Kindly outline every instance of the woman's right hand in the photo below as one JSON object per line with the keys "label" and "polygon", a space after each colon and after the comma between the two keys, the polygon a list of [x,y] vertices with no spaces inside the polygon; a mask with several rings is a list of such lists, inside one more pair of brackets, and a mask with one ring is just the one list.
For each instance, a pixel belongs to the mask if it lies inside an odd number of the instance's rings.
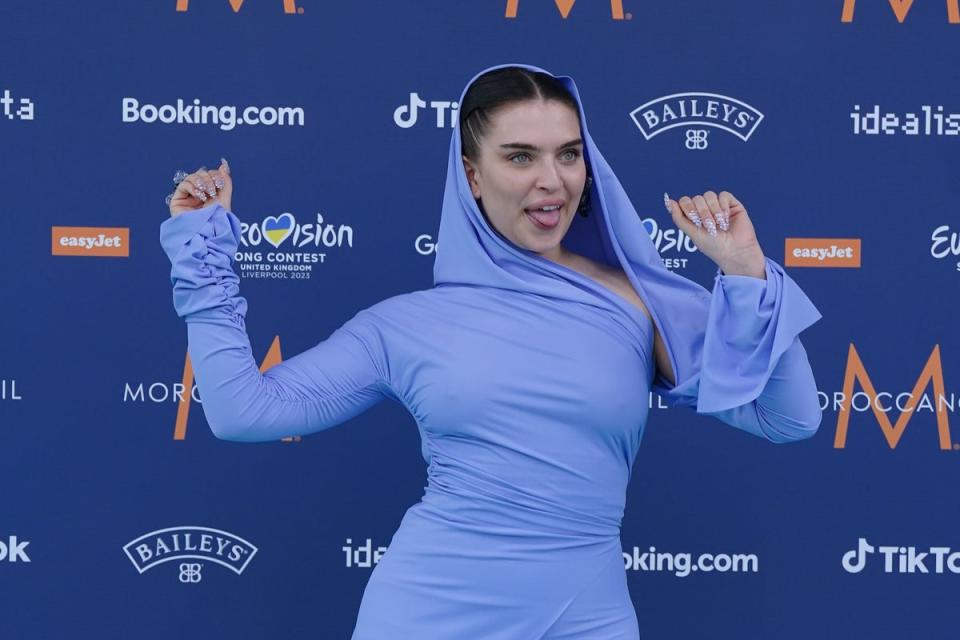
{"label": "woman's right hand", "polygon": [[226,160],[222,158],[221,166],[214,170],[208,170],[204,167],[189,175],[178,185],[172,196],[170,203],[170,213],[172,217],[182,213],[198,209],[218,201],[227,211],[231,211],[232,183],[229,165]]}

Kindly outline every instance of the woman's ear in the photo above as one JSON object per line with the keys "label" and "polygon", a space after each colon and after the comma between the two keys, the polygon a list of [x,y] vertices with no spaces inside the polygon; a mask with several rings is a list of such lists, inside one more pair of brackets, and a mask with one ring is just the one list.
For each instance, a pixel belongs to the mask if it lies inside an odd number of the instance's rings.
{"label": "woman's ear", "polygon": [[476,174],[476,170],[471,161],[466,156],[462,156],[466,177],[474,198],[476,199],[480,199],[480,189]]}

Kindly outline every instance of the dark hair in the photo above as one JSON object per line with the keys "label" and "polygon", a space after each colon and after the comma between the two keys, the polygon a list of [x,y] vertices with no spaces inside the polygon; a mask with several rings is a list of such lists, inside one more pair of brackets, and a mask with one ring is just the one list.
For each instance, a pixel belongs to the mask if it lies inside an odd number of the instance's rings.
{"label": "dark hair", "polygon": [[478,161],[481,139],[489,132],[491,117],[494,111],[511,103],[527,100],[556,100],[571,107],[579,115],[578,104],[573,96],[559,80],[545,73],[532,71],[519,67],[503,67],[482,75],[472,83],[459,107],[460,131],[463,155],[474,162]]}

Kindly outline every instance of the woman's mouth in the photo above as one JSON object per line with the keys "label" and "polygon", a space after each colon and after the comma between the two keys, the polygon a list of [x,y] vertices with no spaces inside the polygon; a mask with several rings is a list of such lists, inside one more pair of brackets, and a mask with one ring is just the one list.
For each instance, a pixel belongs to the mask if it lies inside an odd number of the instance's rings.
{"label": "woman's mouth", "polygon": [[545,229],[551,229],[556,227],[559,223],[563,206],[557,205],[553,205],[535,209],[525,209],[524,211],[538,228]]}

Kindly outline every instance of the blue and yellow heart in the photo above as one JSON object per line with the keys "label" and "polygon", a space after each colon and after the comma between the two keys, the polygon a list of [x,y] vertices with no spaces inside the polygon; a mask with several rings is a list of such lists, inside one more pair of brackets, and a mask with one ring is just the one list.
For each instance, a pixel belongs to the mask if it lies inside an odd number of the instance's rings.
{"label": "blue and yellow heart", "polygon": [[271,216],[265,217],[262,225],[263,235],[268,242],[276,248],[293,232],[295,224],[295,219],[291,213],[285,213],[277,217]]}

